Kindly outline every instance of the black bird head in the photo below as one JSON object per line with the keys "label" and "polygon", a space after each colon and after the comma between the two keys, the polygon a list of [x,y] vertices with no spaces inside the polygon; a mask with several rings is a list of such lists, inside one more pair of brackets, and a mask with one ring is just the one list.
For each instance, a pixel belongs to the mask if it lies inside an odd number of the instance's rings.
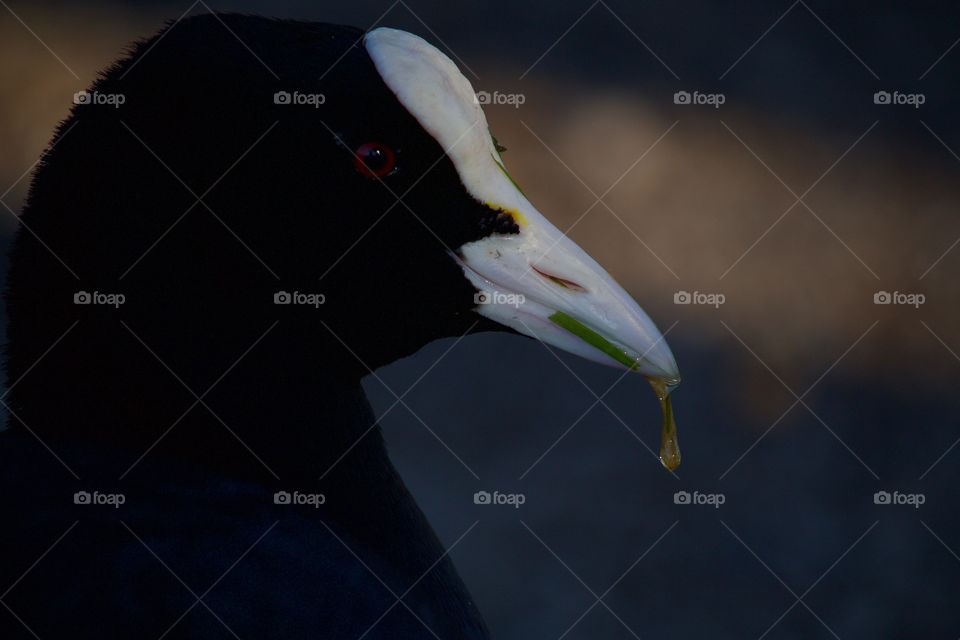
{"label": "black bird head", "polygon": [[[8,373],[15,384],[7,401],[21,422],[55,430],[57,420],[115,434],[145,428],[157,434],[178,416],[165,405],[186,386],[199,394],[216,381],[226,403],[236,403],[239,389],[278,405],[343,380],[353,381],[434,339],[484,328],[510,329],[595,360],[671,382],[679,380],[673,356],[650,319],[599,265],[537,212],[508,175],[469,82],[444,54],[414,35],[386,28],[365,33],[346,27],[232,15],[208,15],[184,20],[139,45],[80,98],[36,173],[13,254],[8,298],[11,319]],[[65,336],[30,373],[26,373],[60,336]],[[245,367],[229,368],[243,356]]]}

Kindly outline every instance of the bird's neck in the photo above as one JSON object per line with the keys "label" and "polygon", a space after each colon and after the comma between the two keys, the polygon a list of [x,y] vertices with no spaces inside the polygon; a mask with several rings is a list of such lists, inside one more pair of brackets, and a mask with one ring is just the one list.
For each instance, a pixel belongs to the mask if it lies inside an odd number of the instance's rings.
{"label": "bird's neck", "polygon": [[[60,454],[82,480],[83,487],[114,486],[121,492],[144,489],[162,494],[167,509],[194,509],[195,491],[227,491],[223,504],[236,504],[237,487],[252,484],[265,501],[258,506],[244,498],[241,507],[253,520],[271,512],[270,496],[282,492],[323,500],[319,507],[274,508],[277,515],[296,514],[319,542],[324,540],[352,566],[355,555],[397,595],[417,587],[404,601],[422,617],[433,616],[430,624],[450,637],[487,637],[481,617],[438,538],[390,460],[381,433],[359,381],[330,376],[288,377],[275,368],[273,377],[241,373],[223,380],[214,399],[212,393],[180,420],[160,430],[159,438],[132,430],[127,438],[112,438],[88,424],[89,416],[75,416],[72,431],[45,435],[45,443]],[[40,461],[49,459],[36,439],[20,434]],[[115,418],[102,413],[97,417],[110,424]],[[317,592],[340,585],[315,585]]]}
{"label": "bird's neck", "polygon": [[300,370],[283,372],[280,363],[271,369],[264,364],[227,378],[168,433],[157,447],[161,453],[233,477],[280,485],[314,486],[318,483],[362,487],[377,483],[397,480],[386,452],[380,428],[358,379],[314,374]]}
{"label": "bird's neck", "polygon": [[[342,346],[315,341],[306,347],[299,334],[284,333],[282,323],[251,347],[259,331],[237,331],[239,337],[216,334],[216,327],[192,340],[172,331],[168,338],[158,330],[129,322],[149,349],[118,333],[125,330],[114,323],[81,322],[48,356],[50,366],[22,378],[7,399],[11,409],[10,427],[33,432],[55,450],[76,443],[116,451],[118,460],[128,459],[133,474],[141,457],[209,471],[226,477],[265,483],[303,481],[371,474],[388,462],[379,428],[360,384],[362,370],[343,358]],[[127,468],[89,471],[118,478]],[[78,375],[75,362],[93,362],[86,375]],[[191,344],[206,345],[200,351]]]}

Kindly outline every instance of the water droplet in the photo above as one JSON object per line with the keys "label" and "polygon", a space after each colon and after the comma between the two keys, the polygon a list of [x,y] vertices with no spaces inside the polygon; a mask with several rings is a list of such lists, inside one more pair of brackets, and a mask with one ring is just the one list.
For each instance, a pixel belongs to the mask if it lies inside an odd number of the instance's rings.
{"label": "water droplet", "polygon": [[654,390],[660,403],[663,416],[659,457],[661,462],[665,468],[672,472],[681,464],[681,455],[679,447],[676,424],[674,416],[670,392],[675,385],[658,378],[649,378],[650,383]]}

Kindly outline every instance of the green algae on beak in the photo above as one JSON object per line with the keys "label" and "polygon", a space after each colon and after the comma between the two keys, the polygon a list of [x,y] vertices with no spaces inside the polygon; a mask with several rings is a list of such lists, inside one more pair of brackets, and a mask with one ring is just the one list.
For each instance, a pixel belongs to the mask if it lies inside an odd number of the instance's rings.
{"label": "green algae on beak", "polygon": [[592,346],[598,349],[629,369],[634,370],[639,369],[636,359],[631,357],[625,350],[615,345],[596,332],[562,311],[558,311],[549,316],[549,320],[577,336]]}
{"label": "green algae on beak", "polygon": [[[680,380],[668,380],[648,376],[648,380],[653,388],[660,403],[663,418],[661,430],[661,440],[659,458],[664,467],[672,472],[680,465],[681,459],[676,426],[670,393]],[[637,359],[630,356],[627,352],[571,316],[561,311],[558,311],[549,316],[549,320],[585,341],[631,370],[639,369]]]}

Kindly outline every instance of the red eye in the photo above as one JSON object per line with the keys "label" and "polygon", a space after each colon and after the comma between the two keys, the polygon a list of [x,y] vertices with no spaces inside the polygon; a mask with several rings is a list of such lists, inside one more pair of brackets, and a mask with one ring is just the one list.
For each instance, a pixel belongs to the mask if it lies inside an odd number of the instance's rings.
{"label": "red eye", "polygon": [[390,147],[376,142],[366,142],[355,149],[355,168],[360,174],[370,178],[381,178],[390,174],[396,169],[396,155]]}

